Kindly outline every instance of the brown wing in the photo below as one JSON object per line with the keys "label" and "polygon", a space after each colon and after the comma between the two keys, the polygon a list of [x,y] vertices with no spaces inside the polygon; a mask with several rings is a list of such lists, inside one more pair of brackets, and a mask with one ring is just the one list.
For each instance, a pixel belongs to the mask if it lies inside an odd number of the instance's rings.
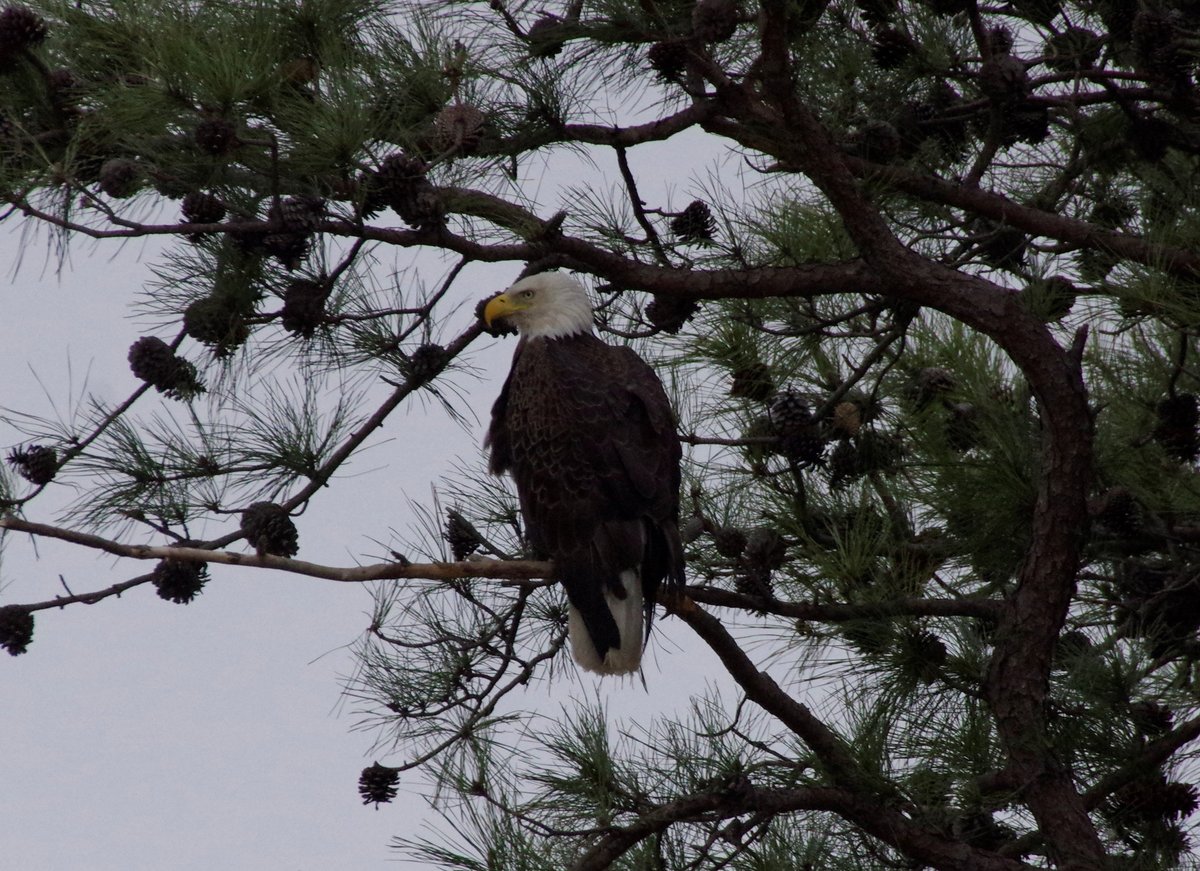
{"label": "brown wing", "polygon": [[[649,516],[657,520],[677,517],[680,449],[668,400],[653,370],[630,349],[608,346],[591,335],[529,342],[521,351],[493,416],[492,463],[511,469],[538,530],[548,552],[563,553],[585,544],[597,523]],[[508,425],[497,426],[497,413]]]}
{"label": "brown wing", "polygon": [[669,401],[653,370],[630,349],[610,346],[590,335],[551,340],[533,339],[520,348],[504,390],[494,407],[489,436],[493,471],[510,470],[516,483],[532,546],[556,562],[572,603],[580,610],[602,658],[608,646],[617,647],[616,627],[603,602],[604,588],[623,598],[624,592],[618,577],[623,569],[638,568],[648,609],[660,580],[683,581],[683,563],[677,529],[680,449]]}
{"label": "brown wing", "polygon": [[517,369],[517,362],[523,347],[523,343],[518,343],[513,359],[512,366],[499,395],[493,404],[489,428],[484,441],[484,448],[490,447],[489,470],[492,474],[499,475],[509,470],[512,464],[511,445],[507,416],[508,412],[508,399],[514,374]]}

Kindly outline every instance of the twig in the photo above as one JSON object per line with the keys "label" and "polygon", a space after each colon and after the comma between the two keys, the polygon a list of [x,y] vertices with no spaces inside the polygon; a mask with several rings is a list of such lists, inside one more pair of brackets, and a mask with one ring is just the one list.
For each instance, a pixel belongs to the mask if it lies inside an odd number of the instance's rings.
{"label": "twig", "polygon": [[657,258],[662,264],[669,264],[669,260],[656,231],[646,215],[644,205],[638,192],[636,181],[628,162],[626,148],[622,145],[614,146],[620,172],[625,182],[632,209],[636,219],[646,234],[647,240],[654,250]]}

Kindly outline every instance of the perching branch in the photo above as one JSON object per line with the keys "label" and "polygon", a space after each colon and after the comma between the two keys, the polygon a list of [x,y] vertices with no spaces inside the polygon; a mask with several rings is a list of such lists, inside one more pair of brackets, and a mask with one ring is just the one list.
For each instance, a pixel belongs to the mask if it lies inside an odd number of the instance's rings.
{"label": "perching branch", "polygon": [[[278,556],[249,554],[195,547],[157,546],[126,544],[90,534],[7,516],[0,518],[0,528],[63,541],[127,558],[142,560],[174,559],[202,563],[272,569],[300,575],[347,583],[362,583],[380,580],[421,578],[435,580],[447,580],[478,577],[505,580],[521,580],[551,577],[552,568],[549,563],[532,561],[477,560],[447,563],[421,563],[395,562],[353,567],[333,567]],[[60,607],[68,602],[64,598],[23,606],[32,611]],[[104,596],[116,595],[137,584],[132,580],[103,592]],[[79,601],[99,601],[100,592],[73,598]],[[149,582],[148,574],[137,582]]]}

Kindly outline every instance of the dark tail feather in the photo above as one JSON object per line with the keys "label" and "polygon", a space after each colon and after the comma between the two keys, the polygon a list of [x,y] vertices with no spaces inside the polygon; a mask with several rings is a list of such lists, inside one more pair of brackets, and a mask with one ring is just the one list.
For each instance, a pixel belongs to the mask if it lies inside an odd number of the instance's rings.
{"label": "dark tail feather", "polygon": [[563,582],[570,603],[579,613],[583,623],[600,659],[603,660],[610,649],[617,649],[620,645],[620,637],[618,627],[608,607],[603,593],[604,581],[573,574],[564,574]]}
{"label": "dark tail feather", "polygon": [[[577,611],[598,658],[598,662],[603,663],[609,651],[620,647],[620,635],[618,627],[605,599],[604,590],[611,582],[591,559],[561,560],[556,564],[570,604]],[[577,639],[573,639],[573,644],[577,644]]]}
{"label": "dark tail feather", "polygon": [[647,520],[647,544],[642,575],[644,588],[646,617],[645,638],[647,643],[652,626],[657,593],[661,582],[665,580],[668,588],[681,587],[685,582],[683,547],[676,521],[668,520],[656,523]]}

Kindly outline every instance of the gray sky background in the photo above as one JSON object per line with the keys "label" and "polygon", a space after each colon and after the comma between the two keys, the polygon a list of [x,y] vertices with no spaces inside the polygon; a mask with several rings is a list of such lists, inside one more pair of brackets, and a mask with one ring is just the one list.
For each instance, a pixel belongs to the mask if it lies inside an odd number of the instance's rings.
{"label": "gray sky background", "polygon": [[[367,588],[269,572],[213,566],[210,586],[188,607],[165,602],[147,585],[96,605],[38,612],[36,635],[27,655],[0,658],[0,848],[5,868],[104,871],[372,868],[400,858],[387,842],[436,819],[425,799],[429,783],[409,773],[396,802],[376,810],[362,805],[355,789],[359,769],[375,760],[402,763],[405,751],[372,751],[377,733],[355,729],[354,704],[340,701],[340,684],[355,666],[348,647],[366,627],[372,602]],[[154,242],[74,244],[66,269],[58,276],[43,233],[33,240],[0,225],[0,297],[5,301],[0,327],[0,406],[49,414],[51,401],[79,400],[82,388],[111,403],[124,398],[137,384],[126,363],[127,348],[146,328],[128,309],[158,252]],[[483,429],[456,426],[435,402],[411,401],[298,519],[301,559],[337,565],[376,561],[415,521],[410,502],[430,503],[430,484],[476,456]],[[518,705],[552,713],[573,699],[603,698],[614,721],[626,716],[644,725],[655,715],[686,704],[721,672],[715,660],[666,619],[659,622],[645,670],[649,693],[639,685],[584,677],[530,685]],[[59,574],[76,594],[140,574],[153,565],[11,534],[0,562],[0,603],[41,601],[62,592]],[[675,146],[637,149],[630,156],[646,199],[682,209],[697,191],[687,178],[705,178],[705,155]],[[457,376],[483,420],[508,368],[513,342],[487,338],[469,356],[481,377]],[[574,163],[542,168],[540,200],[550,214],[548,190],[559,179],[610,186],[611,166]],[[519,271],[519,264],[473,267],[457,287],[465,300],[502,289]],[[447,264],[425,259],[420,272],[427,286],[437,286]],[[27,517],[51,522],[53,499],[38,499]],[[0,423],[0,449],[5,454],[23,438]],[[194,359],[202,350],[189,341],[184,352]],[[396,266],[407,266],[411,256],[400,251]]]}

